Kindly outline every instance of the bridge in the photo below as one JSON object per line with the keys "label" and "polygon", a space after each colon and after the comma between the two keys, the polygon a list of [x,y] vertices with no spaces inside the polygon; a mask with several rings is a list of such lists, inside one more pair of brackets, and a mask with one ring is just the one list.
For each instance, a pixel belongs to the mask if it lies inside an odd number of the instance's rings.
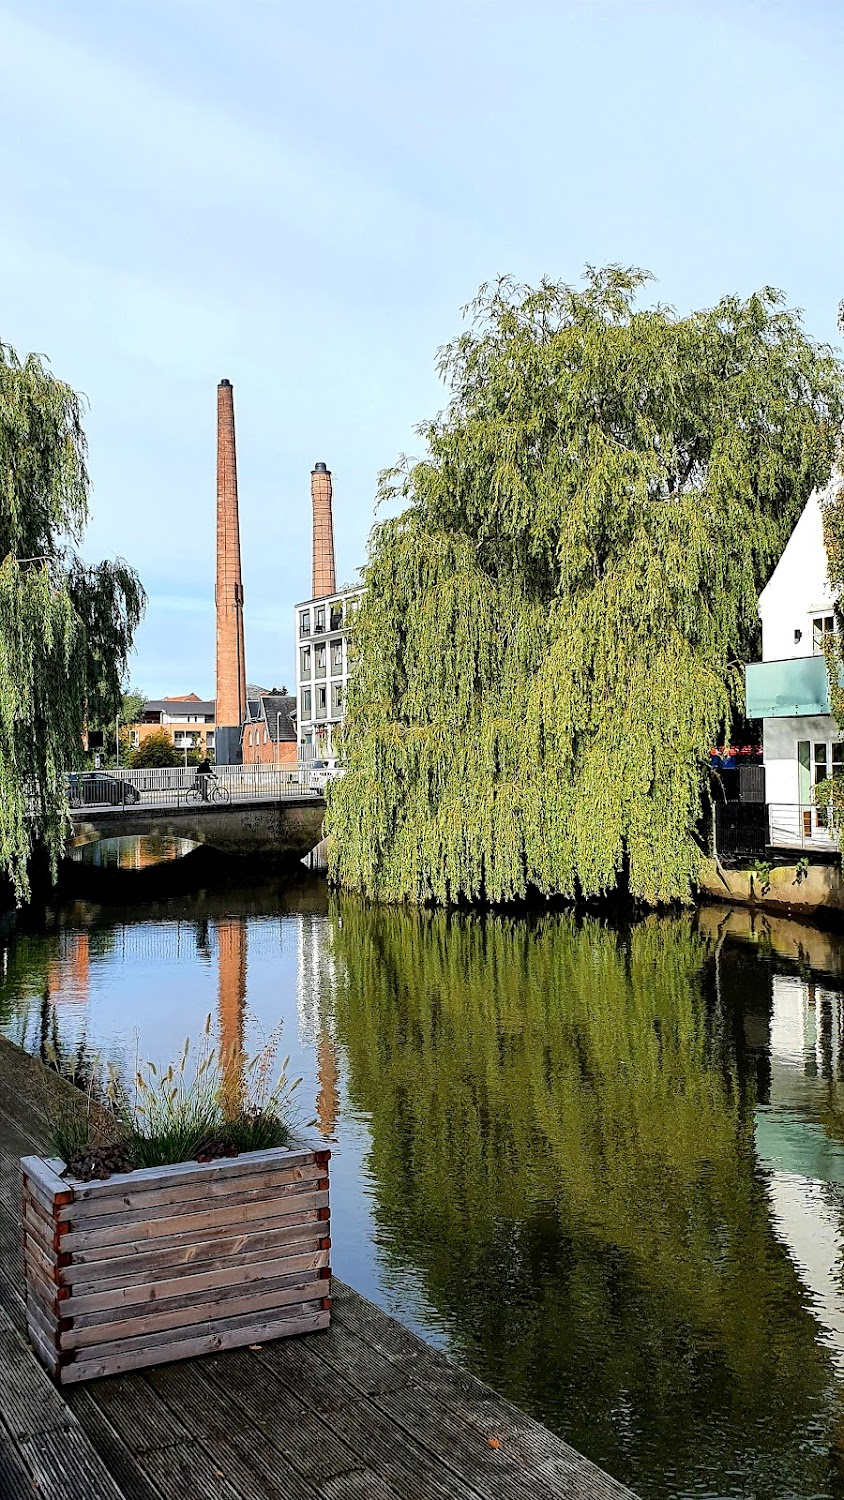
{"label": "bridge", "polygon": [[71,779],[72,844],[78,846],[98,840],[159,833],[181,838],[241,857],[251,855],[293,861],[304,859],[321,840],[325,803],[323,788],[312,783],[310,772],[282,771],[259,767],[221,767],[210,784],[207,802],[197,796],[194,771],[115,772],[101,778]]}

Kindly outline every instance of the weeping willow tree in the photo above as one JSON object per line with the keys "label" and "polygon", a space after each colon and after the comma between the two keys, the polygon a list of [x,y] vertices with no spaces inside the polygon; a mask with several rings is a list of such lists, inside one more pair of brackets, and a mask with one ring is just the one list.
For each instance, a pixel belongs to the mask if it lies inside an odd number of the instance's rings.
{"label": "weeping willow tree", "polygon": [[634,896],[652,902],[688,897],[701,858],[696,837],[708,749],[741,701],[740,666],[754,645],[757,598],[811,489],[828,478],[844,408],[841,367],[828,349],[812,342],[772,289],[681,318],[664,306],[640,309],[635,299],[647,275],[614,267],[588,273],[582,290],[547,282],[532,290],[504,281],[478,295],[467,330],[441,353],[440,368],[451,389],[445,412],[420,428],[428,453],[383,475],[380,498],[400,501],[405,508],[374,531],[354,638],[355,666],[343,739],[347,773],[332,790],[328,818],[332,878],[345,887],[382,900],[506,902],[530,893],[595,896],[614,890],[623,869]]}
{"label": "weeping willow tree", "polygon": [[68,828],[64,773],[79,757],[83,721],[106,718],[119,705],[129,650],[146,599],[136,574],[122,559],[87,565],[77,553],[88,517],[88,475],[80,399],[70,387],[55,378],[35,355],[20,359],[10,347],[0,343],[0,809],[0,866],[10,878],[19,899],[29,894],[28,863],[35,847],[47,848],[53,871]]}

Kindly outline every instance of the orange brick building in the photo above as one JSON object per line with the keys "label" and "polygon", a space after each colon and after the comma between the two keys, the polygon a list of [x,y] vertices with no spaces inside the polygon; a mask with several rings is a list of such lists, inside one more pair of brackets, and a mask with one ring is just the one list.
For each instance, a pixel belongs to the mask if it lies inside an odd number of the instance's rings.
{"label": "orange brick building", "polygon": [[297,759],[296,696],[259,692],[248,698],[248,717],[243,727],[241,743],[243,765],[260,764],[295,767]]}

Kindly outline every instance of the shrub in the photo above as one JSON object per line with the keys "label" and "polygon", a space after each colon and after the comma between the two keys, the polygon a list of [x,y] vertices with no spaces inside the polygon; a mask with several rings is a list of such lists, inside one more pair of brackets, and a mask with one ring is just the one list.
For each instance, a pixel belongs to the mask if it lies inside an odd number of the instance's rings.
{"label": "shrub", "polygon": [[159,1071],[153,1062],[137,1064],[132,1092],[127,1091],[112,1063],[103,1072],[97,1060],[92,1063],[87,1088],[70,1107],[63,1103],[50,1111],[50,1145],[76,1176],[106,1176],[112,1171],[172,1164],[193,1159],[204,1160],[287,1144],[291,1135],[292,1097],[301,1081],[288,1079],[289,1057],[275,1070],[280,1034],[279,1027],[255,1056],[224,1050],[214,1042],[208,1015],[194,1065],[190,1039],[186,1040],[178,1061]]}

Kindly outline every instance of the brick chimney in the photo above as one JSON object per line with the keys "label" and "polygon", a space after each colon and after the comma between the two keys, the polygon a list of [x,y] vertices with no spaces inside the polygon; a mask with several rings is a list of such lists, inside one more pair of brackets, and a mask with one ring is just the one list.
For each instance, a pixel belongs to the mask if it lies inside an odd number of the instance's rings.
{"label": "brick chimney", "polygon": [[240,727],[246,718],[246,681],[242,582],[240,548],[233,391],[230,381],[224,379],[218,384],[217,471],[217,546],[216,571],[216,723],[224,729],[236,730],[236,734],[217,734],[217,760],[230,762],[238,758]]}
{"label": "brick chimney", "polygon": [[318,598],[336,592],[332,506],[332,484],[331,475],[324,462],[317,462],[311,474],[311,487],[313,522],[313,597]]}

